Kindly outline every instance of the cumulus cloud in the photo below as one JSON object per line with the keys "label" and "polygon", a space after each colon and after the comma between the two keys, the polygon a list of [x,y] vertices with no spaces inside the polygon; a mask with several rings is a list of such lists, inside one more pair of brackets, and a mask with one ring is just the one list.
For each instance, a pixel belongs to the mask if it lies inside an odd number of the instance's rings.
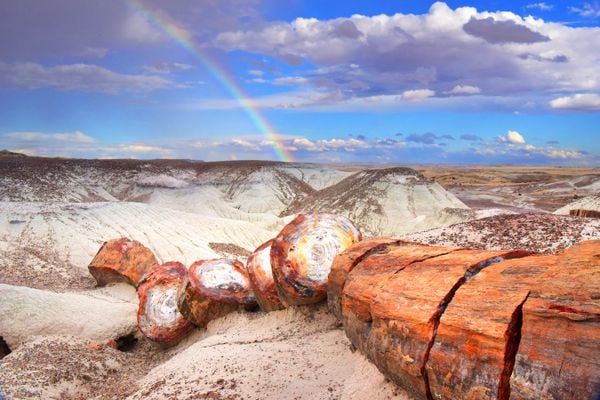
{"label": "cumulus cloud", "polygon": [[162,63],[157,63],[149,65],[145,65],[143,68],[145,71],[154,74],[168,74],[179,71],[188,70],[194,68],[194,66],[189,64],[183,63],[174,63],[160,62]]}
{"label": "cumulus cloud", "polygon": [[585,94],[576,94],[572,96],[559,97],[549,102],[551,108],[556,109],[560,109],[580,111],[600,111],[600,95],[591,93]]}
{"label": "cumulus cloud", "polygon": [[67,91],[99,92],[109,94],[116,94],[126,91],[148,91],[178,87],[173,81],[164,77],[149,75],[138,75],[122,74],[92,64],[74,64],[46,67],[36,63],[8,63],[0,62],[0,87],[29,89],[50,88]]}
{"label": "cumulus cloud", "polygon": [[430,132],[425,132],[427,133],[419,134],[411,134],[406,137],[406,141],[431,145],[436,143],[436,140],[440,138],[439,136],[435,134]]}
{"label": "cumulus cloud", "polygon": [[509,130],[506,135],[502,136],[498,136],[497,138],[499,142],[503,142],[515,144],[524,144],[526,143],[524,138],[519,132],[515,131]]}
{"label": "cumulus cloud", "polygon": [[[480,12],[471,7],[450,8],[444,3],[436,2],[425,15],[402,14],[367,16],[360,15],[324,20],[313,18],[298,18],[289,22],[269,22],[249,29],[221,32],[213,41],[214,45],[226,50],[240,50],[289,62],[295,66],[307,59],[315,68],[303,68],[302,75],[309,81],[297,83],[311,85],[315,91],[331,93],[330,102],[360,104],[397,102],[411,98],[428,101],[440,96],[448,98],[447,103],[469,108],[502,107],[499,96],[513,99],[515,104],[547,104],[553,94],[600,90],[600,72],[595,55],[600,52],[598,41],[599,28],[571,27],[565,24],[544,21],[530,16],[522,17],[511,12]],[[477,102],[469,101],[463,95],[480,95]],[[432,92],[417,92],[413,90],[428,90]]]}

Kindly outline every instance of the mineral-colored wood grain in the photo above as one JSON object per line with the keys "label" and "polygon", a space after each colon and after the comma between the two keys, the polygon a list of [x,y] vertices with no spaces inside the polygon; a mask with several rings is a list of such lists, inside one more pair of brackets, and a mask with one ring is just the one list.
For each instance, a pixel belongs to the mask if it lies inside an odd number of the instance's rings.
{"label": "mineral-colored wood grain", "polygon": [[598,323],[598,253],[599,241],[575,246],[558,255],[533,256],[500,262],[482,271],[458,290],[441,319],[426,368],[433,397],[437,399],[482,399],[537,398],[552,399],[575,398],[592,398],[599,383],[598,375],[600,355]]}
{"label": "mineral-colored wood grain", "polygon": [[348,275],[355,266],[366,257],[381,251],[390,246],[396,245],[409,244],[408,242],[392,238],[375,238],[356,243],[335,257],[332,266],[328,279],[327,292],[327,298],[329,310],[337,317],[338,321],[342,321],[341,299],[344,286]]}
{"label": "mineral-colored wood grain", "polygon": [[574,246],[553,258],[546,259],[544,277],[532,287],[530,294],[522,309],[522,319],[521,338],[510,382],[510,399],[597,399],[600,394],[600,241],[588,241]]}
{"label": "mineral-colored wood grain", "polygon": [[347,335],[353,344],[367,354],[368,333],[371,328],[371,305],[372,301],[386,283],[397,273],[412,263],[451,252],[451,248],[417,245],[407,245],[405,246],[394,246],[388,247],[379,252],[368,257],[354,267],[346,280],[342,295],[342,309],[344,328]]}
{"label": "mineral-colored wood grain", "polygon": [[180,288],[177,298],[177,304],[181,313],[199,327],[205,327],[212,320],[241,308],[249,310],[256,308],[257,304],[246,269],[240,261],[232,259],[214,259],[212,260],[199,260],[192,264]]}
{"label": "mineral-colored wood grain", "polygon": [[440,318],[457,289],[471,276],[486,267],[507,258],[522,257],[531,253],[520,251],[497,251],[459,250],[454,252],[411,264],[390,278],[380,289],[371,304],[372,327],[368,339],[368,356],[395,382],[412,393],[417,398],[424,398],[429,390],[424,369]]}
{"label": "mineral-colored wood grain", "polygon": [[104,242],[100,249],[88,266],[89,272],[96,279],[98,286],[103,286],[108,283],[125,281],[136,287],[143,275],[159,265],[152,251],[139,242],[125,238],[120,238]]}
{"label": "mineral-colored wood grain", "polygon": [[353,244],[362,240],[362,235],[350,220],[340,215],[325,213],[316,213],[312,214],[300,214],[295,219],[285,226],[273,241],[270,254],[272,269],[279,296],[285,306],[317,303],[325,299],[327,295],[328,276],[335,256]]}
{"label": "mineral-colored wood grain", "polygon": [[270,254],[272,240],[269,240],[258,247],[248,258],[246,266],[248,273],[257,302],[262,310],[268,312],[283,309],[284,307],[279,298],[276,285],[273,277],[271,265]]}
{"label": "mineral-colored wood grain", "polygon": [[139,330],[149,339],[156,342],[168,344],[174,344],[183,338],[193,327],[192,323],[180,313],[177,307],[177,292],[187,271],[184,265],[178,262],[168,262],[157,267],[142,277],[137,291],[139,302],[137,318]]}

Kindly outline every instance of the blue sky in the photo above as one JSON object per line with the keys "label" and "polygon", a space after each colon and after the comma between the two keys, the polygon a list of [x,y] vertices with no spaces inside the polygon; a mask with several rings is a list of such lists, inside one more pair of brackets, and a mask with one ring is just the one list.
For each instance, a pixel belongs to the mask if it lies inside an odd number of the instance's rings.
{"label": "blue sky", "polygon": [[95,158],[187,158],[209,160],[248,159],[282,159],[317,162],[531,164],[600,165],[600,1],[545,2],[487,1],[365,1],[185,0],[165,1],[110,0],[102,2],[74,0],[24,1],[0,3],[0,147],[35,155]]}

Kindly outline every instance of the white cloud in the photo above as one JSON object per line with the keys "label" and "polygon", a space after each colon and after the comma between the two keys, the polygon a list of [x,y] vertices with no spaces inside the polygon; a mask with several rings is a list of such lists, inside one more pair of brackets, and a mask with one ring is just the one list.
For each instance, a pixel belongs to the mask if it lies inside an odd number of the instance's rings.
{"label": "white cloud", "polygon": [[308,79],[304,77],[298,76],[289,76],[287,77],[280,77],[273,80],[273,84],[278,85],[299,85],[304,84],[308,82]]}
{"label": "white cloud", "polygon": [[516,144],[524,144],[526,143],[524,138],[519,132],[515,131],[509,130],[505,136],[500,136],[497,138],[499,142],[502,142]]}
{"label": "white cloud", "polygon": [[140,13],[132,13],[122,22],[121,32],[121,36],[126,40],[137,43],[146,44],[154,44],[165,40],[166,38],[162,32],[158,28],[154,26]]}
{"label": "white cloud", "polygon": [[56,141],[76,143],[94,143],[96,139],[79,131],[68,133],[53,133],[31,132],[11,132],[1,135],[3,137],[19,141],[28,142],[39,142]]}
{"label": "white cloud", "polygon": [[253,69],[248,71],[249,74],[254,76],[261,77],[264,75],[264,71],[260,70]]}
{"label": "white cloud", "polygon": [[[408,100],[415,87],[426,87],[436,94],[479,94],[478,99],[486,99],[476,103],[464,101],[464,96],[451,96],[445,101],[463,107],[496,107],[498,99],[511,97],[520,104],[528,103],[547,104],[549,97],[559,93],[600,90],[600,70],[597,66],[597,56],[600,52],[600,44],[595,38],[600,35],[600,27],[573,27],[559,22],[547,22],[531,16],[523,17],[509,11],[487,12],[470,7],[450,8],[444,3],[436,2],[425,15],[402,14],[367,16],[360,15],[324,20],[313,18],[298,18],[290,22],[272,22],[242,30],[226,31],[219,34],[213,44],[227,50],[239,50],[291,61],[293,66],[305,60],[316,66],[314,70],[301,70],[307,81],[289,82],[297,85],[308,83],[318,91],[341,94],[328,100],[337,104],[372,101],[388,102],[395,93],[406,93],[405,97],[396,100]],[[539,2],[534,6],[538,9],[550,7],[548,3]],[[476,35],[469,34],[464,28],[470,23],[470,28]],[[417,101],[429,97],[415,93]]]}
{"label": "white cloud", "polygon": [[481,89],[475,86],[467,85],[456,85],[449,91],[443,93],[448,94],[458,94],[456,95],[465,94],[477,94],[481,93]]}
{"label": "white cloud", "polygon": [[600,17],[600,4],[597,0],[593,3],[584,3],[582,7],[576,7],[572,6],[568,8],[570,11],[578,14],[583,17],[590,18],[595,18]]}
{"label": "white cloud", "polygon": [[528,9],[537,9],[541,11],[549,11],[553,9],[554,7],[554,5],[548,4],[544,2],[539,2],[535,3],[532,3],[525,6]]}
{"label": "white cloud", "polygon": [[181,86],[164,77],[149,75],[137,75],[121,74],[96,65],[88,64],[74,64],[45,67],[36,63],[15,63],[11,64],[0,62],[0,86],[29,89],[50,88],[68,91],[99,92],[109,94],[116,94],[126,91],[149,91],[177,87]]}
{"label": "white cloud", "polygon": [[435,91],[427,89],[420,89],[416,90],[408,90],[403,92],[400,97],[405,100],[412,101],[421,101],[427,99],[427,98],[435,96]]}
{"label": "white cloud", "polygon": [[568,96],[557,98],[549,102],[551,108],[558,109],[563,109],[583,111],[600,111],[600,94],[576,94],[572,96]]}

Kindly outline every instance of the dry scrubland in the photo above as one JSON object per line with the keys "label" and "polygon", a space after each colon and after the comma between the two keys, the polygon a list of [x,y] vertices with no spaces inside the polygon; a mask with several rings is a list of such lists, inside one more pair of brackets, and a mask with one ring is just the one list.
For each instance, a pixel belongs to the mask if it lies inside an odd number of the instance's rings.
{"label": "dry scrubland", "polygon": [[[139,336],[135,324],[137,301],[134,289],[123,284],[98,289],[86,268],[104,240],[125,236],[136,239],[152,249],[160,263],[173,260],[189,265],[199,259],[233,256],[243,260],[259,245],[272,237],[298,212],[325,211],[343,214],[353,220],[366,237],[393,236],[439,245],[494,249],[522,248],[550,254],[582,240],[600,238],[600,220],[568,216],[570,208],[600,209],[600,170],[587,168],[443,167],[377,168],[260,162],[205,163],[180,160],[141,161],[131,160],[78,160],[33,158],[4,153],[0,158],[0,331],[4,352],[13,351],[0,361],[0,388],[8,398],[114,399],[133,398],[261,399],[265,398],[368,399],[410,398],[402,389],[387,381],[377,369],[354,349],[325,305],[298,307],[270,313],[235,313],[211,322],[206,330],[198,330],[176,347],[161,349]],[[117,348],[105,344],[119,339]]]}

